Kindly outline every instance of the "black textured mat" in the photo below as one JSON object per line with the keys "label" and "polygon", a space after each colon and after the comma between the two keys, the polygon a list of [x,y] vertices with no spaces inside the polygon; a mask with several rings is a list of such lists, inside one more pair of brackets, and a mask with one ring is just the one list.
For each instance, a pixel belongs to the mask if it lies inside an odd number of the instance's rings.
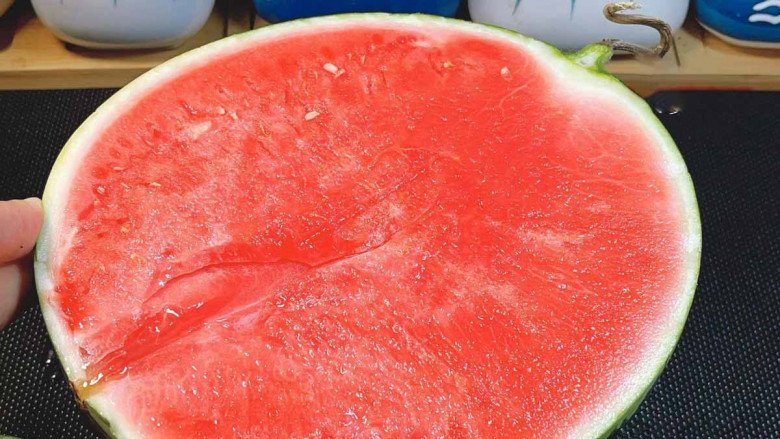
{"label": "black textured mat", "polygon": [[[685,332],[666,370],[634,416],[613,436],[620,438],[780,438],[780,186],[780,94],[691,92],[659,94],[650,100],[681,149],[694,180],[702,214],[704,247],[699,285]],[[95,438],[102,437],[79,410],[53,353],[36,302],[32,300],[13,325],[0,333],[0,433],[27,438]],[[84,90],[78,91],[0,92],[0,198],[20,198],[41,194],[50,168],[64,142],[93,109],[113,92],[109,90]]]}

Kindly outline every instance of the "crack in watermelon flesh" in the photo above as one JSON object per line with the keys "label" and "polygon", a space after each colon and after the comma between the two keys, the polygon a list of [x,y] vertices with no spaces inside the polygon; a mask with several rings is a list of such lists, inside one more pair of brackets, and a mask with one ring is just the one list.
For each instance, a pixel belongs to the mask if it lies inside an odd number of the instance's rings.
{"label": "crack in watermelon flesh", "polygon": [[86,377],[76,385],[84,399],[100,394],[138,437],[381,437],[562,436],[606,404],[643,361],[678,299],[685,248],[682,202],[647,122],[625,110],[624,105],[556,79],[537,57],[508,42],[456,30],[367,25],[328,29],[326,37],[305,28],[212,57],[207,63],[183,71],[117,111],[118,117],[100,131],[70,184],[61,225],[53,293],[46,299],[59,313],[78,346]]}

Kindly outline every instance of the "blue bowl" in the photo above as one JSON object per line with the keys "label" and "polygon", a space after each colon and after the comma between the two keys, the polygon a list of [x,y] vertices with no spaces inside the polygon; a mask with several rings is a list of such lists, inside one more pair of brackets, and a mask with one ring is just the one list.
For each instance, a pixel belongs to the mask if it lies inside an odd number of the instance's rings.
{"label": "blue bowl", "polygon": [[422,13],[445,16],[454,16],[459,6],[460,0],[253,0],[259,15],[271,22],[276,22],[308,17],[355,12]]}
{"label": "blue bowl", "polygon": [[696,0],[697,15],[700,23],[710,31],[727,41],[738,45],[758,47],[780,47],[780,0]]}

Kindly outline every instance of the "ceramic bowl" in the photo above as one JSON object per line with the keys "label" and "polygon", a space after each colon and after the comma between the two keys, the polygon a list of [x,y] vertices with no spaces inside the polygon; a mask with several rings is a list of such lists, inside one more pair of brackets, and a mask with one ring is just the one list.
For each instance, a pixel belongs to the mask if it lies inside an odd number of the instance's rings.
{"label": "ceramic bowl", "polygon": [[[603,14],[603,9],[606,4],[615,2],[608,0],[469,0],[468,5],[472,20],[507,28],[549,43],[563,50],[576,50],[586,45],[608,39],[618,39],[648,47],[654,47],[659,41],[659,33],[650,27],[635,25],[623,25],[610,22]],[[688,9],[688,0],[653,0],[641,2],[642,8],[635,13],[660,18],[671,26],[674,32],[682,26]]]}
{"label": "ceramic bowl", "polygon": [[285,21],[300,18],[354,12],[383,12],[406,13],[422,13],[446,16],[454,16],[461,0],[253,0],[259,15],[271,22]]}
{"label": "ceramic bowl", "polygon": [[211,13],[215,0],[32,0],[32,4],[38,17],[57,37],[67,42],[84,47],[116,49],[121,48],[138,49],[172,47],[179,45],[201,28]]}
{"label": "ceramic bowl", "polygon": [[780,49],[780,0],[696,0],[697,19],[706,29],[730,43],[743,46],[765,48],[775,48]]}

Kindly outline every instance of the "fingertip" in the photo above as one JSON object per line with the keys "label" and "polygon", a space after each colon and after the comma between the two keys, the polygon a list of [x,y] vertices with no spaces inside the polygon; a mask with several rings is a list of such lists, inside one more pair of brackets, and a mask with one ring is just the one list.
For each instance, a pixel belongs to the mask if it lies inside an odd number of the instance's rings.
{"label": "fingertip", "polygon": [[24,256],[31,251],[40,232],[43,221],[43,212],[41,200],[37,198],[29,198],[24,200],[0,201],[0,263],[11,261]]}
{"label": "fingertip", "polygon": [[34,232],[36,238],[41,229],[43,220],[43,212],[42,199],[35,197],[31,197],[23,200],[22,201],[29,206],[30,210],[28,217],[30,224],[31,228]]}
{"label": "fingertip", "polygon": [[42,211],[42,202],[40,198],[36,197],[30,197],[23,200],[22,201],[26,203],[33,208],[33,209]]}

